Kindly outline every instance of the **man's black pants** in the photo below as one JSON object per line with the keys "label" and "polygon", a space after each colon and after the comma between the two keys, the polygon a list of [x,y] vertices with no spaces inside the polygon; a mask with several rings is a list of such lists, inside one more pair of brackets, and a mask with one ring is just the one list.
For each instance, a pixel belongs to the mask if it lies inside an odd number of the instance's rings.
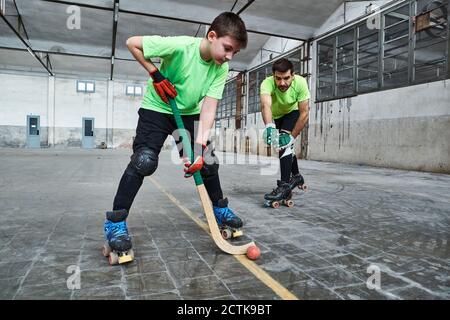
{"label": "man's black pants", "polygon": [[[283,156],[286,151],[286,149],[279,151],[280,165],[281,177],[281,181],[285,182],[289,182],[291,175],[299,174],[299,170],[297,160],[295,153],[290,154],[286,156]],[[287,131],[292,132],[299,117],[301,113],[297,110],[294,110],[278,119],[275,119],[275,123],[276,127],[279,131],[283,130]]]}

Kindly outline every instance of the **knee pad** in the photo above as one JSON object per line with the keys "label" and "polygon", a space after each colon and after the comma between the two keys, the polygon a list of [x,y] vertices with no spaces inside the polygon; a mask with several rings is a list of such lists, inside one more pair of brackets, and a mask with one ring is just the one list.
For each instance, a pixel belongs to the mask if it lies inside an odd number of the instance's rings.
{"label": "knee pad", "polygon": [[144,176],[148,176],[154,173],[158,165],[158,154],[147,148],[143,148],[136,151],[131,157],[131,163],[134,168],[140,175]]}
{"label": "knee pad", "polygon": [[204,179],[207,179],[214,176],[218,174],[219,164],[219,160],[214,153],[214,149],[210,148],[212,149],[207,149],[206,153],[204,155],[204,164],[201,170],[200,171],[201,174]]}
{"label": "knee pad", "polygon": [[215,162],[216,163],[211,164],[207,164],[205,163],[200,171],[201,174],[203,179],[207,180],[209,178],[214,176],[218,174],[219,164]]}

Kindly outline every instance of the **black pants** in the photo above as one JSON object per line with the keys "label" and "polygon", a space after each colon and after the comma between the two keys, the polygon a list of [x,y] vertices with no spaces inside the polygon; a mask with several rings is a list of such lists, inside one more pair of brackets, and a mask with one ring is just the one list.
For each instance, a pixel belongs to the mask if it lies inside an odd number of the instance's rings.
{"label": "black pants", "polygon": [[[180,156],[183,154],[181,139],[176,131],[177,127],[173,115],[161,113],[146,109],[141,108],[138,112],[139,116],[133,148],[134,153],[143,148],[148,148],[158,155],[168,135],[173,135],[179,148]],[[136,195],[143,182],[144,176],[138,173],[130,162],[121,179],[119,185],[114,201],[113,210],[125,209],[129,211]],[[218,200],[223,198],[218,172],[218,160],[215,156],[211,146],[208,140],[208,154],[215,159],[215,163],[211,164],[212,161],[208,161],[209,164],[204,166],[200,172],[213,205],[217,205]],[[199,120],[199,115],[191,115],[187,116],[182,116],[183,123],[190,136],[192,149],[195,137],[194,132],[195,123]],[[183,178],[181,169],[179,173],[180,179]]]}
{"label": "black pants", "polygon": [[[279,152],[280,163],[281,179],[284,182],[289,182],[291,175],[299,174],[299,170],[297,160],[295,153],[282,157],[287,150],[285,149]],[[294,110],[278,119],[275,119],[275,124],[277,129],[281,131],[282,130],[292,132],[299,117],[301,113],[297,110]]]}

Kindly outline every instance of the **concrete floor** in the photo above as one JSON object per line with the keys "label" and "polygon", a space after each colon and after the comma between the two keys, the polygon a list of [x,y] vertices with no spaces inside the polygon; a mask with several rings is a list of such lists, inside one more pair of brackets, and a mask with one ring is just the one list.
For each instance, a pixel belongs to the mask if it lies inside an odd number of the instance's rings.
{"label": "concrete floor", "polygon": [[[193,182],[183,178],[181,166],[172,164],[170,151],[162,152],[158,171],[150,178],[146,179],[136,199],[128,220],[136,256],[132,264],[110,267],[102,254],[104,212],[110,209],[120,177],[129,160],[130,150],[54,150],[0,149],[0,206],[2,210],[0,229],[0,299],[284,299],[272,286],[278,283],[299,299],[450,299],[450,196],[450,176],[443,175],[309,161],[300,161],[300,168],[310,189],[305,193],[296,191],[294,208],[271,209],[262,207],[262,195],[273,188],[278,175],[260,175],[270,172],[270,164],[222,164],[220,169],[224,194],[230,198],[230,205],[245,221],[245,237],[235,242],[255,241],[262,251],[262,257],[256,261],[257,269],[271,277],[264,283],[235,257],[223,253],[217,249],[208,234],[174,202],[167,196],[168,192],[196,216],[205,220]],[[378,284],[367,270],[371,265],[379,270],[379,287],[370,290],[367,284]]]}

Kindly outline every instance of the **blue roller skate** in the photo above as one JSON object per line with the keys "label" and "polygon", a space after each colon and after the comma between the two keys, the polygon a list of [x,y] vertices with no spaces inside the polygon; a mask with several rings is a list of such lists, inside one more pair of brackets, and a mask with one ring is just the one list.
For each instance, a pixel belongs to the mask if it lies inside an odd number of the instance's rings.
{"label": "blue roller skate", "polygon": [[225,198],[218,201],[218,206],[213,206],[214,214],[220,230],[222,237],[226,239],[238,237],[243,235],[243,233],[240,229],[243,224],[241,219],[237,216],[234,213],[228,206],[228,200],[229,199]]}
{"label": "blue roller skate", "polygon": [[107,241],[103,247],[103,254],[105,257],[109,257],[109,261],[110,265],[120,264],[130,262],[134,259],[134,253],[132,247],[131,238],[128,233],[126,221],[128,214],[127,210],[123,209],[119,210],[108,211],[106,214],[106,220],[104,224],[105,237]]}

